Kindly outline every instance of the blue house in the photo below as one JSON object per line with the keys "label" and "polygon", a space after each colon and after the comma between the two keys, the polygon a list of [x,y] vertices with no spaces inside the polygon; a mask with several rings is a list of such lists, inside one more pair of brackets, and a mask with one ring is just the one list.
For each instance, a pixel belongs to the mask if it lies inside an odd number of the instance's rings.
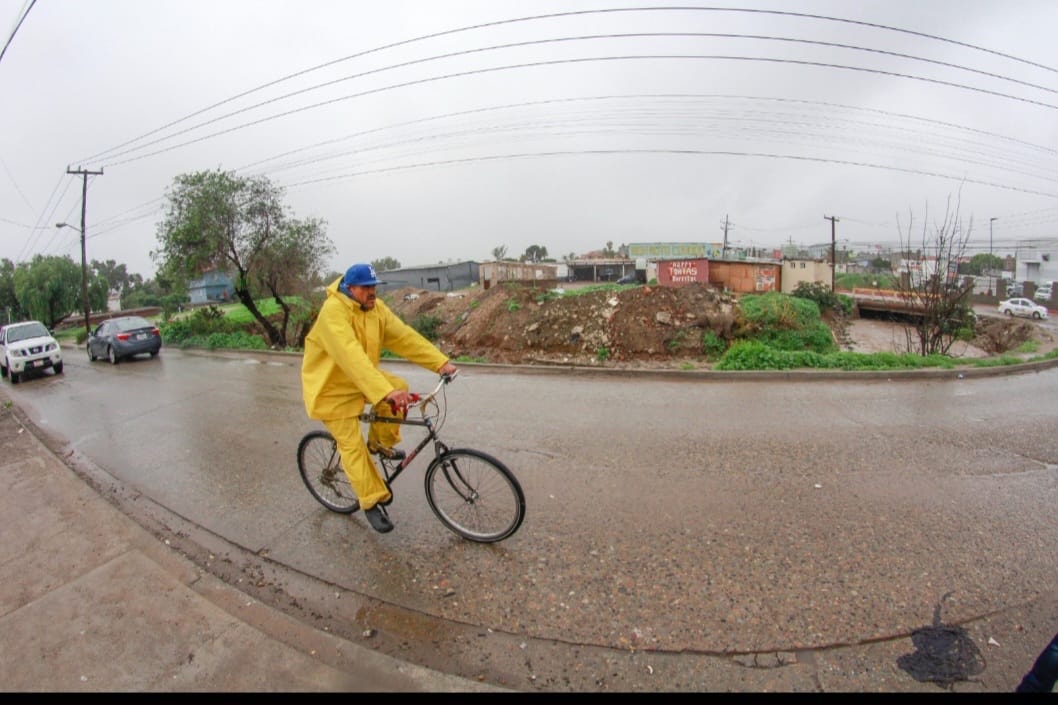
{"label": "blue house", "polygon": [[211,270],[204,273],[201,279],[190,281],[188,285],[189,300],[191,304],[227,303],[232,301],[234,297],[234,286],[231,277],[227,274],[218,270]]}

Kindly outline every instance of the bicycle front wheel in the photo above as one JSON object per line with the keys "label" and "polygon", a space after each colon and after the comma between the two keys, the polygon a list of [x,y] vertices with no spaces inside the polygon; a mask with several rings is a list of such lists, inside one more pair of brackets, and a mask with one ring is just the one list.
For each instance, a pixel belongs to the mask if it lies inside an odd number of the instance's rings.
{"label": "bicycle front wheel", "polygon": [[456,534],[475,542],[490,543],[502,540],[515,533],[524,519],[525,501],[521,486],[508,468],[498,460],[482,452],[470,449],[449,449],[433,460],[425,473],[425,487],[428,504],[442,523]]}
{"label": "bicycle front wheel", "polygon": [[324,430],[315,430],[306,434],[298,445],[297,458],[300,475],[310,492],[319,502],[332,511],[345,514],[353,513],[360,507],[358,498],[350,483],[341,463],[341,458],[335,441],[329,432]]}

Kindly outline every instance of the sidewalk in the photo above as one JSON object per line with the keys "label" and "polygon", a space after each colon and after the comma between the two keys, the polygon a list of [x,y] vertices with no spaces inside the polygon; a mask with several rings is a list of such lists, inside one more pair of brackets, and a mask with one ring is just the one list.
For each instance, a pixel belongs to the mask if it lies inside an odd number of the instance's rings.
{"label": "sidewalk", "polygon": [[496,690],[488,686],[405,663],[300,623],[221,582],[167,546],[116,509],[53,454],[23,423],[16,407],[0,406],[0,651],[0,690],[7,692],[165,692],[172,691],[259,692],[464,692]]}

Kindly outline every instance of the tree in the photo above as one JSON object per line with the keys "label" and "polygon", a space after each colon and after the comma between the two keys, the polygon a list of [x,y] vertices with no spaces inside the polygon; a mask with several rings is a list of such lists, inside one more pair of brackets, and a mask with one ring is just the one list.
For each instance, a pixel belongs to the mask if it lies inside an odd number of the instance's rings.
{"label": "tree", "polygon": [[[273,347],[286,347],[289,314],[284,297],[296,283],[305,285],[322,270],[322,261],[334,249],[323,230],[323,221],[299,221],[289,216],[281,201],[283,191],[263,176],[245,177],[218,170],[178,175],[165,195],[168,201],[166,214],[156,233],[161,246],[151,254],[163,274],[184,284],[212,268],[232,273],[235,295],[259,324]],[[267,292],[285,312],[279,328],[260,312],[254,301],[254,293]]]}
{"label": "tree", "polygon": [[37,254],[29,263],[20,263],[14,271],[13,279],[15,296],[28,317],[43,322],[48,328],[52,328],[74,311],[81,309],[82,277],[81,267],[68,256],[45,256]]}
{"label": "tree", "polygon": [[985,275],[990,271],[1002,271],[1004,262],[1002,257],[996,255],[985,253],[980,253],[973,256],[970,260],[967,273],[979,276]]}
{"label": "tree", "polygon": [[524,254],[520,257],[520,261],[537,263],[547,258],[547,251],[546,247],[535,245],[531,245],[525,249]]}
{"label": "tree", "polygon": [[499,262],[505,259],[507,254],[507,245],[501,245],[494,248],[491,253],[495,261]]}
{"label": "tree", "polygon": [[89,308],[90,311],[107,311],[110,292],[110,288],[108,280],[103,274],[96,273],[88,275],[87,284],[87,289]]}
{"label": "tree", "polygon": [[[256,256],[249,275],[258,286],[269,294],[279,307],[282,313],[279,327],[282,332],[284,345],[292,337],[300,347],[314,319],[311,302],[311,289],[322,274],[322,262],[333,253],[333,246],[325,234],[322,221],[312,219],[304,221],[289,220]],[[297,306],[291,305],[291,300],[299,302]],[[290,331],[291,323],[296,327]]]}
{"label": "tree", "polygon": [[178,306],[187,300],[187,291],[174,283],[171,279],[160,273],[153,279],[143,281],[141,275],[132,275],[131,280],[131,286],[121,295],[121,305],[123,309],[157,306],[162,309],[164,319],[168,321],[173,312],[177,310]]}
{"label": "tree", "polygon": [[125,264],[118,264],[113,260],[106,260],[104,263],[93,259],[89,264],[89,272],[91,277],[102,276],[107,283],[108,292],[117,294],[123,292],[130,284],[130,278]]}
{"label": "tree", "polygon": [[14,277],[16,269],[14,264],[9,258],[4,258],[0,263],[0,313],[4,324],[29,318],[29,315],[25,312],[17,298],[15,291]]}
{"label": "tree", "polygon": [[609,258],[613,258],[616,254],[613,248],[613,241],[606,241],[605,248],[603,253],[605,257]]}
{"label": "tree", "polygon": [[957,264],[962,259],[972,228],[972,218],[968,228],[964,229],[959,214],[960,201],[957,197],[954,209],[949,197],[944,219],[929,229],[924,215],[919,244],[916,250],[911,250],[914,222],[913,213],[909,217],[906,233],[900,233],[903,262],[897,287],[898,293],[908,309],[916,312],[905,332],[907,350],[924,356],[934,354],[947,354],[955,340],[970,337],[973,333],[975,318],[972,307],[972,280],[960,284],[957,275]]}
{"label": "tree", "polygon": [[876,257],[871,259],[869,263],[870,268],[873,272],[884,273],[892,273],[892,264],[890,260],[880,257]]}
{"label": "tree", "polygon": [[396,270],[401,268],[401,263],[394,258],[388,256],[383,258],[371,261],[371,265],[376,271],[381,272]]}

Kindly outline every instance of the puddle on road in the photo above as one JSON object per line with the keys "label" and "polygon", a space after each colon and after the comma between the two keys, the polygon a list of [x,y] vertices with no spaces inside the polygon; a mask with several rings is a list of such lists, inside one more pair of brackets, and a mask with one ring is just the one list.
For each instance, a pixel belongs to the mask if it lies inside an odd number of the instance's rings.
{"label": "puddle on road", "polygon": [[948,690],[956,682],[966,681],[984,671],[985,663],[982,654],[966,631],[960,627],[944,625],[941,620],[942,603],[953,593],[946,593],[934,610],[933,625],[914,630],[911,638],[916,651],[897,658],[897,665],[918,682],[932,682]]}

